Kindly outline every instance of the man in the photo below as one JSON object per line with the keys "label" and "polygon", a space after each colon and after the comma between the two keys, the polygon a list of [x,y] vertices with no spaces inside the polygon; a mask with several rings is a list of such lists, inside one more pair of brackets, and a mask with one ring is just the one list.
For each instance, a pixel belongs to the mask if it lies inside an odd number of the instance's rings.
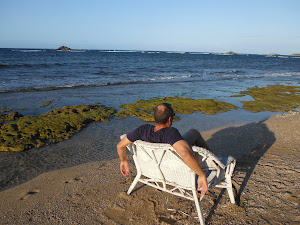
{"label": "man", "polygon": [[208,147],[198,131],[193,129],[188,132],[182,137],[179,132],[176,128],[171,127],[173,120],[175,114],[173,109],[170,104],[166,103],[162,103],[155,107],[154,116],[156,124],[155,126],[148,124],[143,125],[139,127],[133,131],[129,133],[119,142],[117,146],[118,154],[121,160],[120,167],[121,173],[126,177],[129,173],[129,164],[126,155],[126,146],[137,140],[141,140],[154,143],[169,143],[176,151],[182,158],[186,165],[190,167],[198,176],[198,191],[202,188],[201,195],[205,194],[208,188],[207,180],[205,174],[202,170],[199,164],[195,158],[193,152],[190,147],[190,145],[197,145],[208,149]]}

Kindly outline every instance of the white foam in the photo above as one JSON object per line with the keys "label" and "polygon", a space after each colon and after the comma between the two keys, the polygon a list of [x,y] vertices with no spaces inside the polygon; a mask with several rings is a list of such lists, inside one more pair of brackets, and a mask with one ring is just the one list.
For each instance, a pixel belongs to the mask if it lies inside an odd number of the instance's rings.
{"label": "white foam", "polygon": [[185,54],[187,52],[167,52],[165,53],[174,54]]}
{"label": "white foam", "polygon": [[47,50],[13,50],[11,51],[25,52],[44,52]]}
{"label": "white foam", "polygon": [[101,52],[114,53],[127,53],[138,52],[140,51],[128,51],[114,50],[109,50],[107,51],[99,51]]}
{"label": "white foam", "polygon": [[151,81],[160,80],[169,80],[174,79],[189,78],[193,76],[191,75],[184,75],[180,76],[168,76],[156,77],[148,79]]}
{"label": "white foam", "polygon": [[196,54],[207,55],[212,53],[207,53],[195,52],[191,52],[188,54]]}

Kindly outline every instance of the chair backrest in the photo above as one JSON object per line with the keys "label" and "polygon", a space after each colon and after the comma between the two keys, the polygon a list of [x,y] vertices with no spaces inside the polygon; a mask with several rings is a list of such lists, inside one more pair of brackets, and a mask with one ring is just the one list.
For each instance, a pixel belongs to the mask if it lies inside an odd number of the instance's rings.
{"label": "chair backrest", "polygon": [[149,178],[152,178],[158,181],[163,181],[174,184],[179,185],[186,188],[195,188],[195,173],[184,163],[182,159],[171,145],[167,144],[154,143],[150,143],[139,140],[133,143],[129,148],[133,151],[135,163],[138,171],[140,170],[143,175]]}

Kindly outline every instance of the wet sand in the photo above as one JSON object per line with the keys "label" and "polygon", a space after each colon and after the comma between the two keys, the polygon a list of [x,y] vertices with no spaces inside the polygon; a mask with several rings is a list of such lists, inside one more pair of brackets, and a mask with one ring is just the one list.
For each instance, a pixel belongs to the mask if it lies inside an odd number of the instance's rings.
{"label": "wet sand", "polygon": [[[188,200],[155,190],[156,189],[139,184],[137,189],[129,197],[125,194],[135,174],[135,169],[131,160],[131,178],[124,178],[119,171],[119,159],[94,162],[42,174],[25,183],[0,192],[0,212],[1,224],[158,224],[199,224],[193,217],[196,216],[194,203]],[[201,202],[205,219],[207,224],[296,224],[300,223],[299,212],[300,138],[300,111],[287,114],[274,116],[265,121],[217,129],[202,133],[210,147],[216,154],[223,155],[229,154],[237,158],[237,165],[233,177],[233,182],[236,195],[237,205],[230,204],[227,192],[217,189],[210,189]]]}

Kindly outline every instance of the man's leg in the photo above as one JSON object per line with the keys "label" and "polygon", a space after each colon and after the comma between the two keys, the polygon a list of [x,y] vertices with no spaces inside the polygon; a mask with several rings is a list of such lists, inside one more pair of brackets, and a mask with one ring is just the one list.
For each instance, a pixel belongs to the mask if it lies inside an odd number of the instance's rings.
{"label": "man's leg", "polygon": [[209,150],[209,148],[207,144],[199,132],[195,129],[192,129],[190,130],[183,135],[183,138],[187,141],[189,145],[195,145],[201,147],[202,147]]}

